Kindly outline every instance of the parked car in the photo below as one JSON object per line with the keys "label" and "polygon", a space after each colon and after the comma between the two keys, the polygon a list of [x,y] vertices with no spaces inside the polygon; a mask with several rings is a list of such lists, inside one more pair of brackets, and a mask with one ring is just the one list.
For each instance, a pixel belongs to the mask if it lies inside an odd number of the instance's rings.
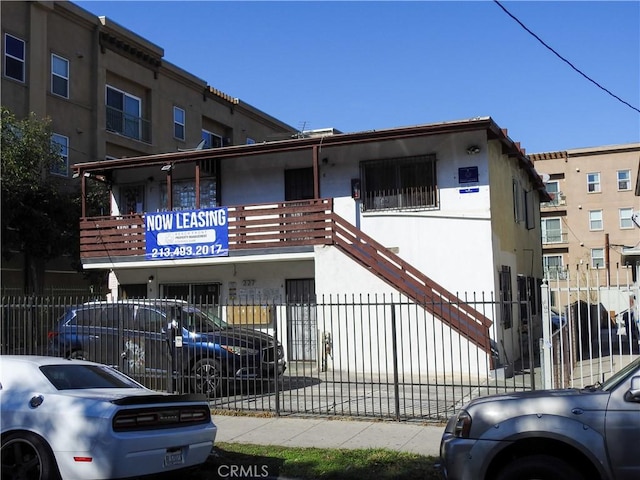
{"label": "parked car", "polygon": [[550,310],[552,327],[554,330],[566,326],[566,314],[562,313],[557,309],[551,306]]}
{"label": "parked car", "polygon": [[167,388],[171,372],[177,372],[178,377],[186,381],[178,387],[212,397],[220,395],[226,382],[257,380],[272,380],[284,373],[286,366],[282,345],[266,333],[245,327],[231,326],[219,318],[181,300],[128,300],[116,302],[89,302],[69,308],[59,320],[56,328],[49,335],[49,353],[56,356],[85,359],[114,366],[123,372],[148,386]]}
{"label": "parked car", "polygon": [[111,367],[86,361],[27,355],[21,356],[0,356],[1,473],[2,479],[113,479],[164,472],[198,465],[206,461],[212,450],[217,430],[212,420],[209,404],[203,395],[177,395],[161,394],[148,389]]}
{"label": "parked car", "polygon": [[634,480],[640,478],[640,450],[638,446],[640,427],[640,357],[605,381],[587,388],[522,392],[484,397],[473,400],[449,420],[441,440],[440,451],[440,464],[444,478],[454,480],[533,480],[569,479],[574,480],[598,479],[617,480]]}

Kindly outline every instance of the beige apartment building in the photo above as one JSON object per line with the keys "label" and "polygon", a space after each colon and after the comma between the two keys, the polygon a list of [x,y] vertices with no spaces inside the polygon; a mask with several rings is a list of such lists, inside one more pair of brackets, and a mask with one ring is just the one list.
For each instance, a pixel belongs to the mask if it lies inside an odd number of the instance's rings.
{"label": "beige apartment building", "polygon": [[[184,150],[246,144],[289,138],[296,133],[294,128],[251,106],[210,86],[207,82],[164,60],[163,49],[104,17],[97,17],[69,2],[22,2],[1,2],[2,50],[1,102],[21,118],[33,112],[40,118],[48,117],[52,120],[53,141],[59,145],[64,160],[50,172],[58,180],[79,186],[79,179],[72,179],[71,168],[74,164],[109,159],[173,152]],[[78,279],[64,261],[47,267],[45,284],[71,284]],[[2,286],[22,285],[22,264],[18,260],[2,266]],[[127,210],[136,213],[144,202],[144,189],[137,185],[122,190]],[[202,169],[202,185],[213,197],[217,188],[214,164]],[[195,195],[188,187],[177,184],[171,188],[184,196]]]}
{"label": "beige apartment building", "polygon": [[537,171],[545,177],[547,190],[554,197],[552,201],[541,204],[542,239],[544,268],[547,278],[572,285],[591,282],[595,285],[629,285],[637,281],[636,264],[640,247],[640,229],[633,214],[640,210],[640,194],[637,190],[640,167],[640,143],[584,148],[528,155]]}

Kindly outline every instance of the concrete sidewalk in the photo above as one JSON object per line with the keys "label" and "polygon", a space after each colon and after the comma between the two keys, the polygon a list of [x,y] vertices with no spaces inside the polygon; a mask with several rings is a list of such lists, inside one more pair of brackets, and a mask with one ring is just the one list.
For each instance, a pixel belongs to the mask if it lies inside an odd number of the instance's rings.
{"label": "concrete sidewalk", "polygon": [[378,448],[415,453],[427,456],[438,457],[440,439],[444,430],[444,425],[440,425],[387,421],[375,421],[329,418],[267,417],[214,415],[214,422],[218,428],[215,442],[246,443],[264,445],[275,445],[289,447],[310,447],[347,449]]}

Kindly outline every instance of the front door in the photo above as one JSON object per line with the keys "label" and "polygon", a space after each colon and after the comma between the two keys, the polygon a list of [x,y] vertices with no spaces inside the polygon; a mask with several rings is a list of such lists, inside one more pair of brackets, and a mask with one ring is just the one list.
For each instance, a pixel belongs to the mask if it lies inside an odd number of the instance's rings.
{"label": "front door", "polygon": [[286,280],[288,345],[289,361],[315,361],[317,357],[317,328],[315,286],[315,279]]}

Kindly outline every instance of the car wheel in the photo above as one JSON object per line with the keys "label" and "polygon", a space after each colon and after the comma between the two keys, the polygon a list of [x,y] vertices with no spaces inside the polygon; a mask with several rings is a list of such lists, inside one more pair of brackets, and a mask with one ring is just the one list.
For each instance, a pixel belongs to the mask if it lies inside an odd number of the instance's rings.
{"label": "car wheel", "polygon": [[1,452],[1,475],[3,479],[20,480],[58,480],[60,476],[52,453],[46,442],[38,436],[28,432],[8,434],[2,441]]}
{"label": "car wheel", "polygon": [[496,477],[496,480],[554,480],[561,479],[584,480],[583,474],[577,469],[570,464],[563,460],[549,455],[532,455],[514,460],[502,469]]}
{"label": "car wheel", "polygon": [[212,398],[220,395],[222,384],[222,373],[220,363],[218,360],[210,358],[203,358],[196,362],[193,369],[193,390],[197,393],[204,393],[207,397]]}
{"label": "car wheel", "polygon": [[88,356],[86,352],[82,350],[78,350],[71,352],[68,356],[69,359],[71,359],[88,360]]}

